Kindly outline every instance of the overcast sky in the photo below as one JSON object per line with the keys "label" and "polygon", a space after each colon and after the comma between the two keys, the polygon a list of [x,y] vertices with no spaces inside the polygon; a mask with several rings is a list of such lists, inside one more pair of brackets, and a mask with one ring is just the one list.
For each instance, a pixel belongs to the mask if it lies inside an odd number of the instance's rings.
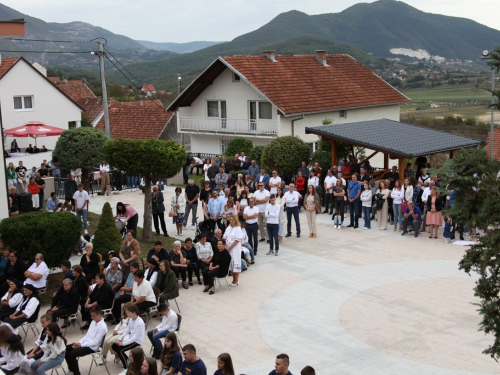
{"label": "overcast sky", "polygon": [[[156,0],[141,1],[133,0],[87,0],[82,2],[75,0],[3,0],[2,3],[21,12],[48,22],[60,22],[83,21],[135,39],[159,42],[228,41],[240,35],[254,30],[267,23],[280,13],[296,9],[308,14],[337,13],[359,2],[355,0],[199,0],[180,0],[176,1]],[[422,11],[451,16],[470,18],[480,23],[496,29],[500,29],[500,0],[405,0],[406,3]]]}

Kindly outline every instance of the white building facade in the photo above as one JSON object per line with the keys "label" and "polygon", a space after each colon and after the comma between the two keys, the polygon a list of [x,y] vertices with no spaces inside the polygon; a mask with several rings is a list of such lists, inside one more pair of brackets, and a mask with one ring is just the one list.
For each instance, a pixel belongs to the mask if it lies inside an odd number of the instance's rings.
{"label": "white building facade", "polygon": [[[38,70],[33,67],[29,62],[22,58],[3,58],[0,64],[0,70],[7,69],[0,77],[0,101],[2,117],[2,125],[4,130],[11,129],[31,121],[40,121],[48,125],[68,130],[71,122],[78,127],[81,123],[81,115],[82,109],[56,87]],[[51,151],[55,146],[58,137],[47,137],[37,139],[37,145],[40,149],[43,144]],[[34,146],[35,142],[33,138],[16,138],[20,149],[26,148],[31,142]],[[10,150],[10,144],[14,137],[6,137],[4,141],[6,150]]]}
{"label": "white building facade", "polygon": [[[280,60],[284,60],[283,56],[261,56],[243,56],[233,62],[231,57],[221,57],[209,67],[170,105],[169,110],[177,112],[177,122],[178,132],[190,134],[192,153],[222,154],[229,141],[235,137],[247,137],[256,145],[264,145],[277,136],[294,135],[311,144],[311,149],[315,151],[315,144],[318,140],[317,135],[305,134],[305,128],[322,124],[325,119],[338,123],[384,118],[398,121],[400,117],[400,103],[409,100],[403,95],[367,70],[361,72],[378,85],[387,95],[387,100],[375,103],[352,100],[353,106],[345,105],[346,100],[340,100],[339,107],[329,98],[325,104],[313,104],[328,95],[328,87],[315,90],[314,85],[304,88],[300,81],[310,79],[305,75],[285,76],[287,67],[278,67]],[[306,63],[310,66],[306,70],[312,75],[317,68],[321,76],[325,74],[324,66],[311,54]],[[266,77],[259,77],[259,67],[268,69]],[[295,69],[293,60],[288,56],[288,68]],[[304,58],[303,54],[299,60],[297,65],[303,64]],[[250,64],[241,63],[246,58]],[[296,79],[297,85],[289,80]],[[287,84],[280,84],[285,78]],[[349,63],[354,59],[345,59]],[[352,85],[359,84],[353,80]],[[276,65],[271,61],[274,57]],[[350,91],[345,95],[353,95]],[[330,89],[335,91],[335,85]],[[277,71],[273,73],[275,66]]]}

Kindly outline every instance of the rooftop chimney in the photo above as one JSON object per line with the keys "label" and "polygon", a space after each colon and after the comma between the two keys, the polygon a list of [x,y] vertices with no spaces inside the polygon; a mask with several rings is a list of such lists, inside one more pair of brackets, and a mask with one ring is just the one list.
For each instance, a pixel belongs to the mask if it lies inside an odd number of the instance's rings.
{"label": "rooftop chimney", "polygon": [[273,62],[277,62],[276,58],[275,57],[275,52],[274,50],[271,50],[267,51],[263,51],[263,54],[269,59]]}
{"label": "rooftop chimney", "polygon": [[316,60],[322,64],[324,66],[328,66],[326,59],[326,51],[324,50],[316,50],[315,52],[315,56]]}

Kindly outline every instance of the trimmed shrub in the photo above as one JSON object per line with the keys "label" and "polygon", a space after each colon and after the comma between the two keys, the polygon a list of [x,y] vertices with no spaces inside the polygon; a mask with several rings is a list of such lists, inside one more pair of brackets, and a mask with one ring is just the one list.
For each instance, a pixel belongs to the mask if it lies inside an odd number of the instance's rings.
{"label": "trimmed shrub", "polygon": [[233,178],[236,179],[237,179],[238,174],[242,174],[243,175],[243,179],[248,173],[249,172],[244,170],[241,170],[237,171],[230,171],[230,174],[231,172]]}
{"label": "trimmed shrub", "polygon": [[249,157],[250,161],[253,160],[255,160],[257,165],[260,166],[263,152],[265,146],[261,145],[256,145],[258,146],[254,146],[250,152]]}
{"label": "trimmed shrub", "polygon": [[44,256],[44,260],[49,268],[60,266],[62,260],[68,259],[79,242],[82,229],[82,223],[76,216],[71,213],[32,212],[17,216],[13,216],[5,219],[0,222],[0,236],[4,245],[11,247],[19,252],[21,260],[31,264],[36,254],[41,252]]}
{"label": "trimmed shrub", "polygon": [[309,161],[310,150],[308,145],[304,141],[297,137],[291,136],[283,136],[275,139],[265,146],[262,158],[262,163],[267,170],[271,170],[276,169],[281,177],[288,181],[296,172],[296,171],[300,166],[302,161]]}
{"label": "trimmed shrub", "polygon": [[252,141],[246,138],[241,137],[237,137],[231,140],[230,140],[225,150],[225,155],[228,156],[228,160],[229,160],[233,159],[235,154],[239,154],[243,151],[247,155],[252,151],[253,145]]}
{"label": "trimmed shrub", "polygon": [[116,226],[112,211],[110,204],[106,202],[103,207],[102,211],[94,237],[93,242],[94,250],[104,256],[111,250],[119,251],[121,246],[122,240],[119,229]]}

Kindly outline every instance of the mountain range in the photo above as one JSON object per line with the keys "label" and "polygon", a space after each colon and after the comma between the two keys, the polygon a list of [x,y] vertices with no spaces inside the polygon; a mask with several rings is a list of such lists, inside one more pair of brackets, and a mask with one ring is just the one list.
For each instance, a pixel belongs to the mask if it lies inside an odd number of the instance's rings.
{"label": "mountain range", "polygon": [[166,42],[162,43],[140,40],[136,41],[148,49],[163,51],[169,51],[174,52],[179,54],[188,53],[192,52],[218,44],[222,43],[224,42],[200,41],[196,41],[184,43],[174,43]]}
{"label": "mountain range", "polygon": [[[83,43],[99,37],[105,38],[107,42],[106,48],[113,54],[120,55],[120,61],[124,64],[169,58],[178,54],[170,51],[160,51],[149,49],[132,39],[122,35],[115,34],[103,28],[94,26],[83,22],[55,23],[49,23],[34,17],[24,14],[0,3],[0,20],[4,20],[24,18],[26,22],[26,36],[17,39],[43,40],[42,42],[0,39],[0,49],[4,56],[22,55],[31,61],[37,61],[46,67],[83,68],[94,71],[99,70],[96,57],[90,55],[90,51],[97,51],[97,42]],[[61,51],[66,53],[45,53],[36,51]],[[19,53],[7,51],[21,51],[30,51]],[[64,43],[55,41],[68,41],[71,43]]]}
{"label": "mountain range", "polygon": [[[67,40],[75,42],[88,41],[97,37],[104,37],[107,41],[106,48],[142,82],[155,84],[159,88],[174,90],[177,84],[177,74],[182,74],[184,84],[190,81],[220,55],[241,54],[259,54],[268,49],[275,49],[277,54],[313,53],[315,49],[325,49],[329,53],[347,53],[372,68],[387,66],[387,57],[394,57],[390,50],[422,50],[430,55],[444,57],[448,59],[476,60],[480,58],[482,50],[500,45],[500,31],[488,27],[468,19],[425,13],[400,1],[392,0],[380,0],[372,3],[358,3],[338,13],[310,15],[295,10],[283,13],[258,29],[229,41],[208,46],[211,42],[198,42],[178,44],[136,41],[129,38],[83,22],[57,23],[47,23],[39,19],[28,16],[0,4],[0,19],[24,18],[27,22],[25,39],[44,39],[46,43],[27,41],[0,40],[0,50],[5,51],[25,50],[33,52],[21,54],[32,61],[36,60],[53,68],[84,68],[96,71],[98,67],[95,57],[80,52],[89,52],[98,48],[95,44],[48,42],[52,40]],[[116,82],[130,84],[108,61],[106,69],[108,77]],[[71,52],[64,54],[52,54],[36,52],[49,50]],[[163,48],[176,49],[174,53]],[[187,51],[202,48],[193,52]]]}

